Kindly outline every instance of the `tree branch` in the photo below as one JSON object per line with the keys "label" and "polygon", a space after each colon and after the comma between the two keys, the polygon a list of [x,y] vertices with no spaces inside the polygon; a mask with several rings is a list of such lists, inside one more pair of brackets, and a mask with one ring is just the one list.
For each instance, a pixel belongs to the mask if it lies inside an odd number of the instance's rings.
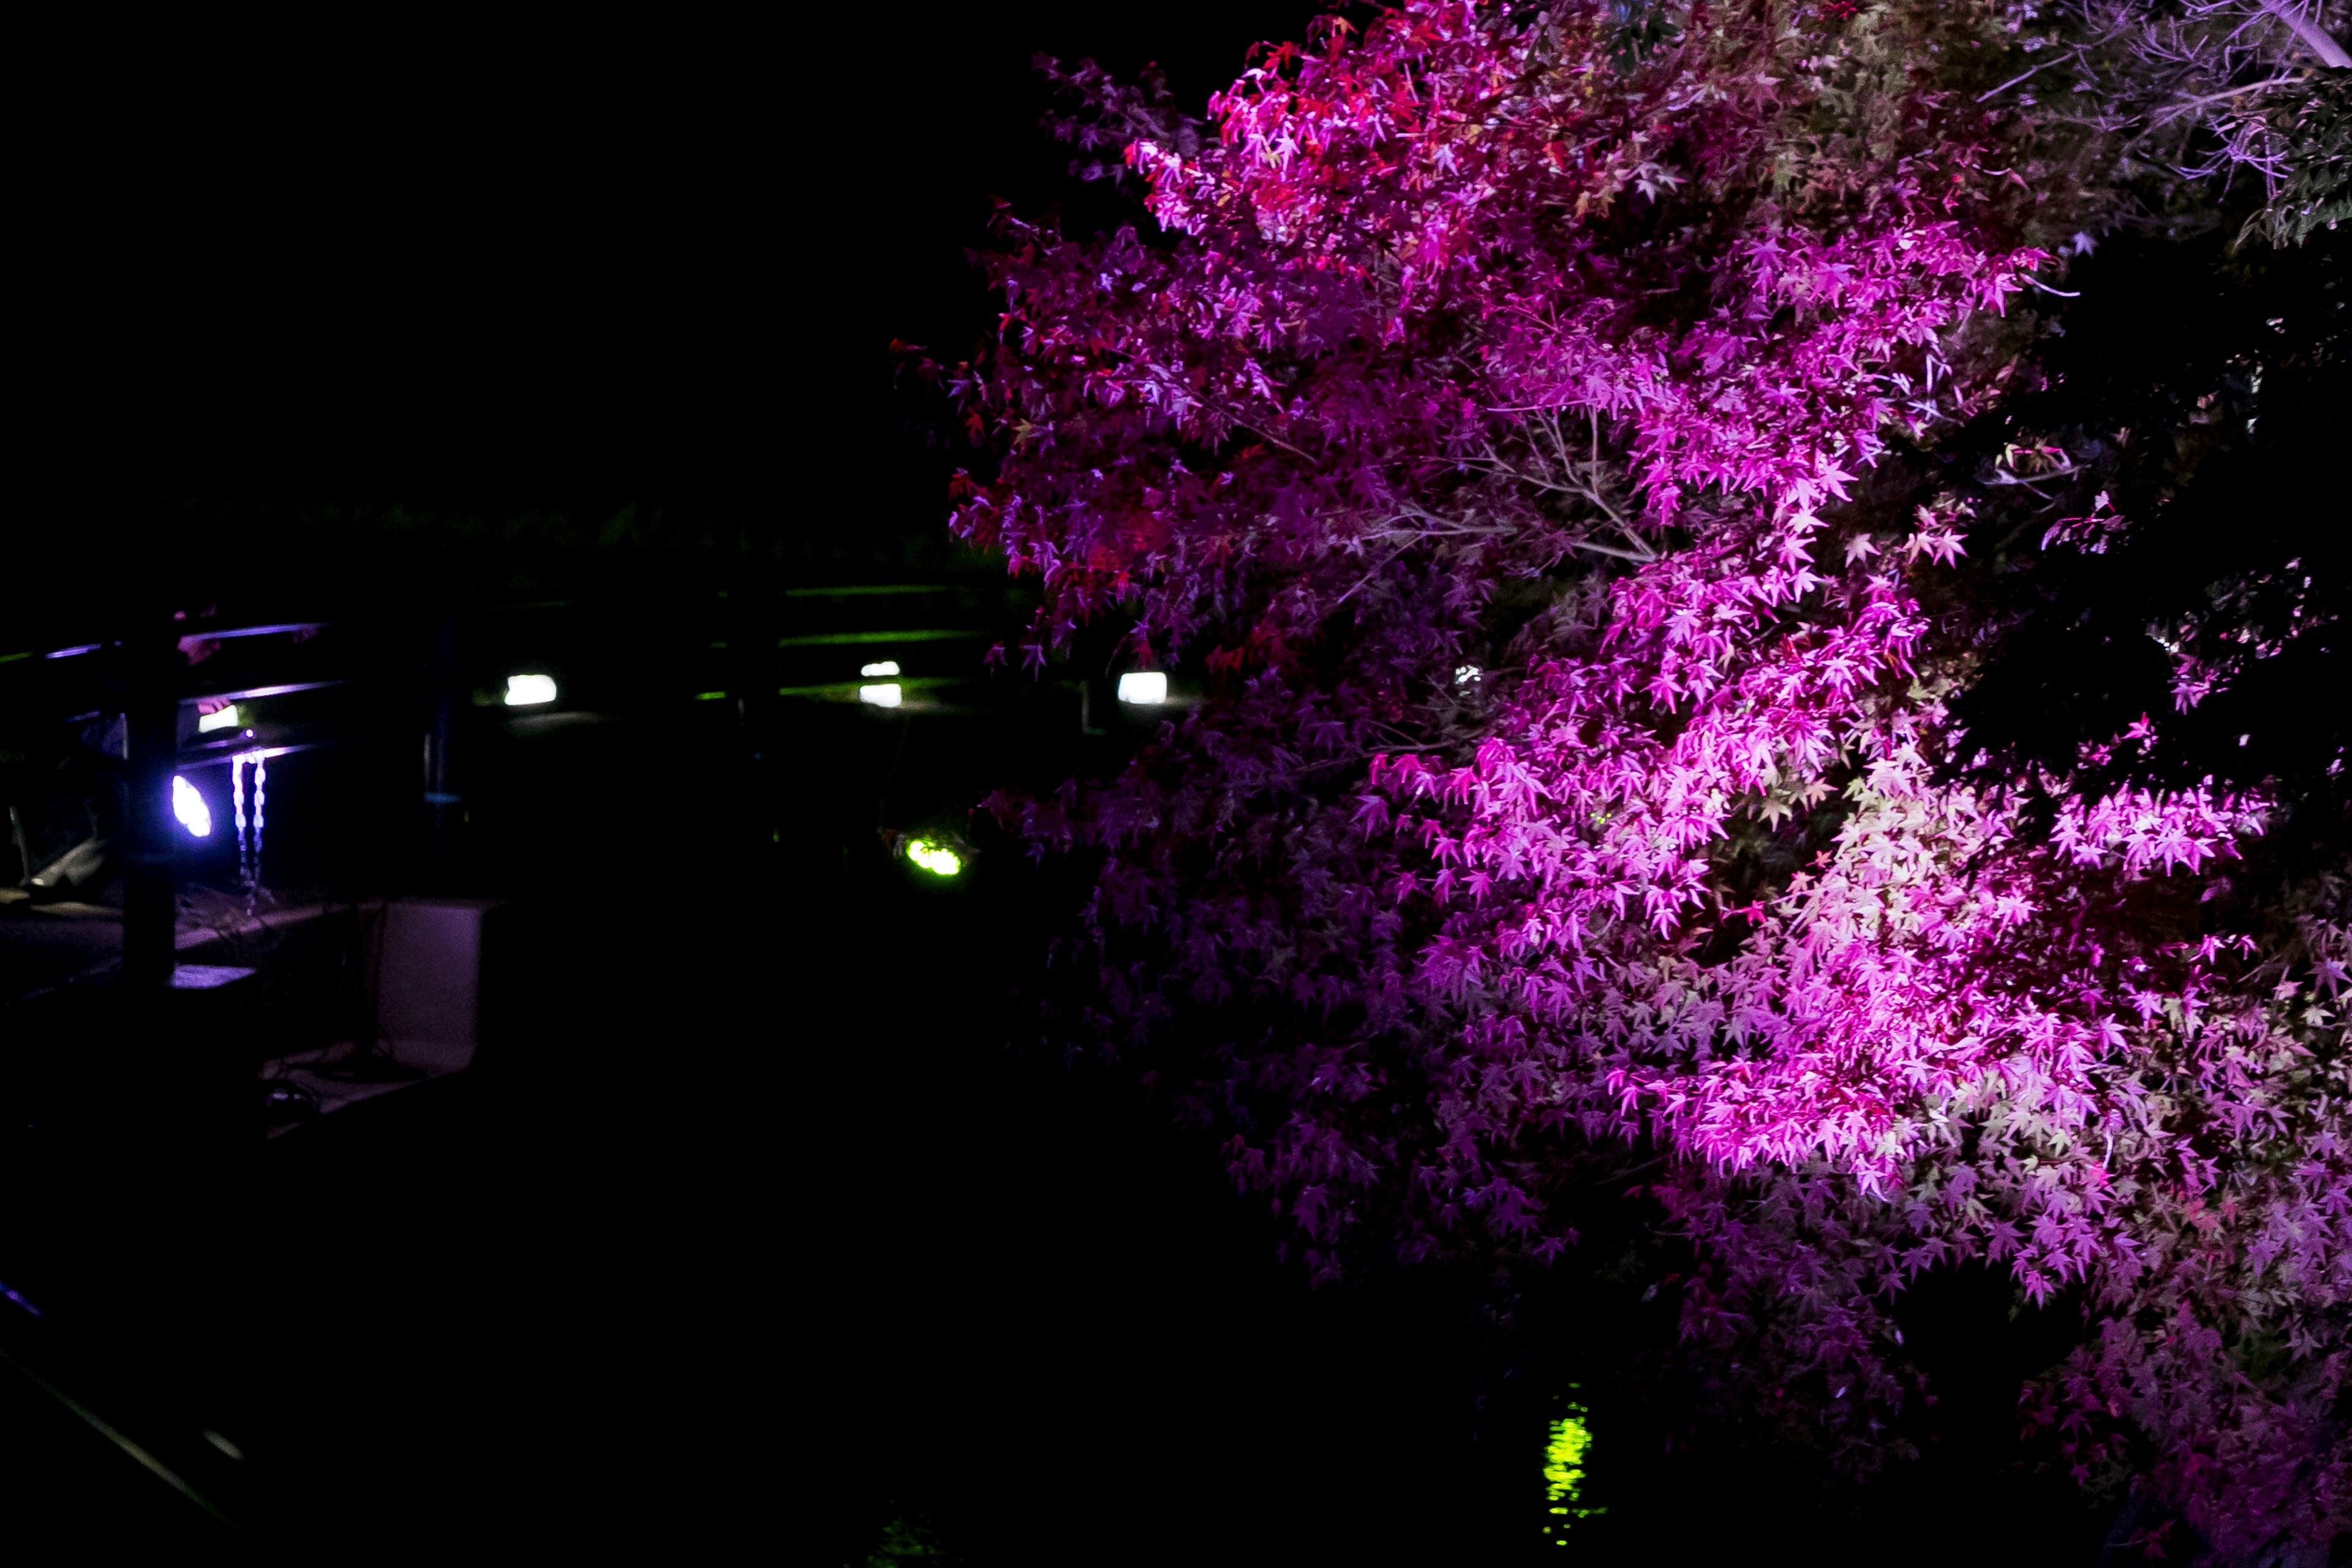
{"label": "tree branch", "polygon": [[2301,78],[2294,76],[2281,76],[2218,92],[2176,101],[2158,110],[2151,118],[2151,123],[2161,123],[2190,110],[2245,94],[2299,81]]}
{"label": "tree branch", "polygon": [[2332,36],[2284,0],[2257,0],[2263,9],[2283,22],[2331,68],[2352,69],[2352,57]]}

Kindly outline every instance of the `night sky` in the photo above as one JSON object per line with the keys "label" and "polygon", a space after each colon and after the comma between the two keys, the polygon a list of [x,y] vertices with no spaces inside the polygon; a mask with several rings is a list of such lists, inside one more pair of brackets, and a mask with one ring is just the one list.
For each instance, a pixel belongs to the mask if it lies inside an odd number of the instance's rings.
{"label": "night sky", "polygon": [[52,505],[138,493],[605,511],[631,502],[793,527],[927,529],[941,516],[941,460],[917,428],[929,410],[892,392],[891,339],[946,348],[970,340],[990,312],[962,251],[983,237],[991,196],[1038,212],[1071,195],[1066,153],[1036,128],[1047,100],[1028,67],[1036,52],[1097,57],[1124,71],[1158,58],[1192,105],[1234,76],[1255,37],[1294,31],[1310,7],[1219,0],[1172,13],[1070,5],[819,10],[790,16],[427,18],[390,11],[305,26],[189,27],[180,35],[62,46],[23,159],[33,166],[27,286],[17,303],[26,448]]}

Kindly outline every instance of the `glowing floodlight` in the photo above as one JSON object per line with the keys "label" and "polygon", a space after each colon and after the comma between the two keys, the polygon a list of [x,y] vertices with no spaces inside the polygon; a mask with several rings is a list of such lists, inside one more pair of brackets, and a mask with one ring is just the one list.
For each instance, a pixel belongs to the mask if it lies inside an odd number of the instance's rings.
{"label": "glowing floodlight", "polygon": [[885,708],[894,708],[901,704],[902,689],[897,682],[860,686],[858,693],[860,702]]}
{"label": "glowing floodlight", "polygon": [[1161,705],[1167,700],[1167,679],[1164,672],[1129,672],[1120,676],[1116,693],[1120,701],[1139,705]]}
{"label": "glowing floodlight", "polygon": [[892,677],[901,674],[900,667],[894,659],[865,664],[860,670],[861,676],[869,678]]}
{"label": "glowing floodlight", "polygon": [[209,809],[201,794],[183,776],[174,774],[172,787],[172,803],[174,816],[194,837],[207,837],[213,830]]}
{"label": "glowing floodlight", "polygon": [[552,703],[557,698],[556,684],[552,677],[541,674],[517,674],[509,676],[504,700],[506,706],[523,706]]}
{"label": "glowing floodlight", "polygon": [[961,858],[949,848],[924,839],[909,839],[906,846],[906,858],[920,868],[940,877],[952,877],[959,874],[963,866]]}
{"label": "glowing floodlight", "polygon": [[200,715],[197,721],[197,729],[200,733],[236,728],[240,724],[239,709],[232,702],[213,712]]}

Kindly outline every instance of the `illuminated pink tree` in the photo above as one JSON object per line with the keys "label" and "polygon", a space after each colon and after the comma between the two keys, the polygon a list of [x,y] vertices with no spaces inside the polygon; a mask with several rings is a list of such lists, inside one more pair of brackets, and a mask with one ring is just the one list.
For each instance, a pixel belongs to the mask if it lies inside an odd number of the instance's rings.
{"label": "illuminated pink tree", "polygon": [[[1007,220],[1000,346],[948,374],[997,466],[961,486],[955,526],[1042,585],[1031,665],[1094,617],[1122,616],[1133,661],[1197,660],[1208,697],[1110,783],[996,805],[1036,846],[1098,852],[1087,1026],[1230,1131],[1236,1179],[1275,1195],[1325,1273],[1354,1247],[1550,1259],[1573,1242],[1561,1198],[1608,1150],[1645,1142],[1671,1157],[1648,1190],[1703,1260],[1683,1288],[1685,1332],[1745,1344],[1769,1381],[1807,1389],[1825,1426],[1864,1447],[1906,1384],[1890,1305],[1921,1271],[1973,1258],[2005,1266],[2032,1300],[2077,1291],[2093,1322],[2082,1351],[2031,1406],[2088,1480],[2134,1431],[2152,1445],[2156,1477],[2225,1551],[2335,1530],[2352,1501],[2329,1412],[2345,1371],[2352,1182],[2337,998],[2352,952],[2336,889],[2243,930],[2214,917],[2208,896],[2273,804],[2257,790],[2087,782],[2066,768],[1981,766],[1954,712],[1988,628],[1954,589],[1975,501],[1905,459],[1996,404],[2028,338],[2006,309],[2084,212],[2082,134],[1993,102],[2020,22],[2000,6],[1694,7],[1630,26],[1613,9],[1561,0],[1542,12],[1423,2],[1270,54],[1212,105],[1217,134],[1196,142],[1156,103],[1081,70],[1093,106],[1073,134],[1124,155],[1158,226],[1086,244]],[[2086,770],[2165,745],[2149,721],[2085,743]],[[2051,531],[2051,550],[2095,549],[2123,520],[2101,510]],[[2180,654],[2180,702],[2229,678]]]}

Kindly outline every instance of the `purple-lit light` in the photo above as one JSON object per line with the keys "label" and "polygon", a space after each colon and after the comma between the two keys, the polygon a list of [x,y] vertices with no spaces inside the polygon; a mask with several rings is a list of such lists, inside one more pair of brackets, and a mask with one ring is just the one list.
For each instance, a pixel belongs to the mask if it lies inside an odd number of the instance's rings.
{"label": "purple-lit light", "polygon": [[174,816],[194,837],[207,837],[212,830],[212,822],[208,806],[200,793],[183,776],[174,774],[173,781],[172,801]]}

